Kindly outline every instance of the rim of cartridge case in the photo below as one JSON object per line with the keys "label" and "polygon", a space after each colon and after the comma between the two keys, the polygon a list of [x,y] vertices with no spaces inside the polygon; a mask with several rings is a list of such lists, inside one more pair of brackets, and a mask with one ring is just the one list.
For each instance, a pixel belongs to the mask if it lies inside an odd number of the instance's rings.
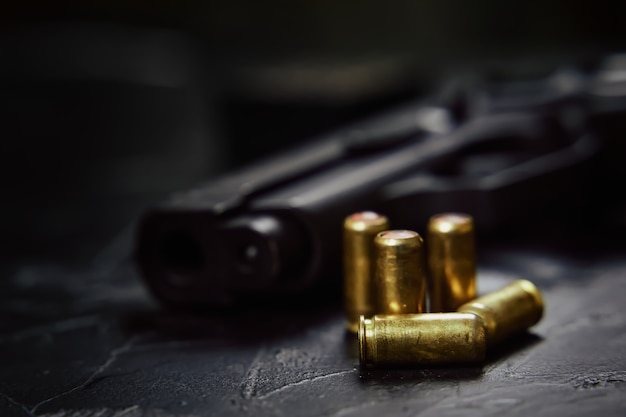
{"label": "rim of cartridge case", "polygon": [[367,346],[366,325],[366,320],[365,316],[361,315],[359,317],[358,337],[359,345],[359,357],[361,366],[367,366],[370,362],[368,356]]}

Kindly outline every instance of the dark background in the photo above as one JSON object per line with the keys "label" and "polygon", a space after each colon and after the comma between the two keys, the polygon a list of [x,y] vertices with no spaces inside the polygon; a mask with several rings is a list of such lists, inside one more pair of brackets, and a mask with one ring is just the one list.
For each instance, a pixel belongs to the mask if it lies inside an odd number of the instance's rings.
{"label": "dark background", "polygon": [[537,2],[527,3],[428,1],[413,2],[237,1],[220,2],[93,2],[88,5],[78,2],[9,2],[1,6],[0,131],[2,138],[2,256],[45,255],[70,249],[87,250],[86,237],[111,238],[148,206],[171,192],[341,125],[376,112],[393,104],[431,91],[445,76],[471,68],[503,63],[513,68],[521,61],[542,68],[594,58],[624,48],[624,2]]}
{"label": "dark background", "polygon": [[[493,352],[482,366],[360,374],[353,340],[344,334],[340,305],[300,311],[245,311],[219,315],[191,315],[164,311],[146,291],[130,259],[134,223],[141,212],[169,194],[398,103],[432,92],[447,76],[494,66],[531,69],[537,75],[564,64],[593,61],[612,52],[626,51],[624,2],[368,1],[233,1],[219,2],[11,2],[0,5],[0,187],[0,415],[78,417],[250,415],[555,415],[623,414],[626,379],[626,314],[624,310],[623,207],[621,228],[600,229],[588,236],[567,224],[573,237],[515,236],[508,241],[487,242],[480,251],[479,288],[483,293],[518,277],[531,278],[546,294],[547,314],[534,334],[526,334]],[[607,183],[612,194],[622,196],[621,184]]]}

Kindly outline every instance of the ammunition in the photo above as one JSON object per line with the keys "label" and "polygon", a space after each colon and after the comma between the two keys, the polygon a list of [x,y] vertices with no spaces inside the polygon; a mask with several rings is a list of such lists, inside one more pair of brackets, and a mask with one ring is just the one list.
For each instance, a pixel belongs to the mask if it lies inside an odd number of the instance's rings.
{"label": "ammunition", "polygon": [[435,313],[426,314],[376,315],[369,319],[360,316],[359,336],[360,364],[364,366],[415,364],[473,363],[484,360],[486,347],[484,326],[480,317],[473,314],[455,313]]}
{"label": "ammunition", "polygon": [[476,298],[476,265],[473,218],[466,214],[446,213],[431,217],[428,225],[427,240],[428,264],[429,270],[428,291],[430,306],[429,312],[440,312],[455,311],[462,305]]}
{"label": "ammunition", "polygon": [[540,292],[534,284],[526,280],[518,280],[500,290],[493,292],[461,306],[458,310],[459,312],[476,314],[483,320],[485,327],[488,346],[495,344],[516,333],[522,332],[539,321],[542,316],[544,303]]}
{"label": "ammunition", "polygon": [[374,259],[374,238],[376,234],[389,228],[389,221],[385,216],[369,211],[353,213],[344,220],[344,307],[346,318],[346,325],[348,330],[357,333],[359,324],[359,316],[364,315],[368,317],[375,313],[373,294],[375,264]]}
{"label": "ammunition", "polygon": [[376,272],[375,276],[378,301],[376,307],[376,313],[389,314],[412,313],[422,313],[425,309],[426,281],[422,239],[416,232],[407,230],[391,230],[378,233],[374,241],[376,250]]}

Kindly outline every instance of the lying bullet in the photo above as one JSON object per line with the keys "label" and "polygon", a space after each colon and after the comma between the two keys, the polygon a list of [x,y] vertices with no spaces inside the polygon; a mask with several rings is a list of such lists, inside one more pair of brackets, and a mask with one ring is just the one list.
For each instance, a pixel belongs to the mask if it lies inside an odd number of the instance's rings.
{"label": "lying bullet", "polygon": [[384,216],[371,211],[365,211],[352,214],[344,220],[344,308],[346,319],[346,326],[349,331],[357,333],[359,324],[359,316],[364,315],[368,317],[375,313],[373,293],[375,268],[374,251],[374,239],[377,233],[389,229],[389,220]]}
{"label": "lying bullet", "polygon": [[389,230],[378,233],[375,239],[376,261],[376,271],[375,275],[377,304],[375,313],[388,314],[413,313],[421,313],[425,311],[426,282],[425,265],[423,250],[423,241],[417,232],[406,230]]}
{"label": "lying bullet", "polygon": [[525,280],[518,280],[499,290],[486,295],[463,305],[459,308],[458,312],[475,314],[481,318],[485,326],[487,342],[489,346],[496,344],[514,334],[522,332],[538,322],[543,314],[544,305],[541,293],[532,282]]}
{"label": "lying bullet", "polygon": [[427,244],[429,275],[428,291],[430,306],[429,312],[438,312],[455,311],[462,305],[476,298],[476,263],[473,220],[470,215],[459,213],[443,213],[430,218],[427,229]]}
{"label": "lying bullet", "polygon": [[422,314],[375,315],[371,318],[360,317],[359,336],[360,366],[413,365],[422,365],[481,362],[484,358],[486,346],[484,325],[478,315],[462,313],[430,313]]}

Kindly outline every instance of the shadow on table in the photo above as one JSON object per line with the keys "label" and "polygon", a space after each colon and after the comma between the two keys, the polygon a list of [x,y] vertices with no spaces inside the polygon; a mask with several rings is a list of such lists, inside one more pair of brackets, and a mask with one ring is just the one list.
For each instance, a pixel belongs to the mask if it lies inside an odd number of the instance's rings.
{"label": "shadow on table", "polygon": [[485,365],[491,365],[506,359],[506,358],[524,350],[528,349],[542,342],[543,338],[536,334],[528,332],[524,332],[510,338],[494,347],[488,349],[485,362]]}

